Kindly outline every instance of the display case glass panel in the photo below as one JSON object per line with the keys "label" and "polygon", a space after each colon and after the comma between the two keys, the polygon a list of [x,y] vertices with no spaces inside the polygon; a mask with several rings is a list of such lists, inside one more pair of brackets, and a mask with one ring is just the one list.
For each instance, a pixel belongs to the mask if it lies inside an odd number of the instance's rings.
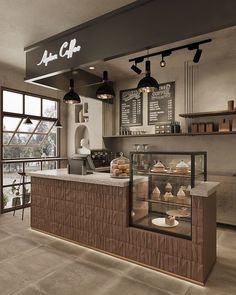
{"label": "display case glass panel", "polygon": [[[206,165],[207,156],[205,152],[131,152],[131,170],[130,225],[148,230],[160,232],[189,239],[192,237],[191,229],[192,221],[192,198],[189,191],[199,182],[207,180]],[[134,181],[137,177],[138,181]]]}

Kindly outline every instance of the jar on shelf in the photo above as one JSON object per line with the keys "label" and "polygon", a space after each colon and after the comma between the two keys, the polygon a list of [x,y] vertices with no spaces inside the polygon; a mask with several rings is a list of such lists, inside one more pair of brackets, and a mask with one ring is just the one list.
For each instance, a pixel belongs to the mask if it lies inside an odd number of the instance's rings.
{"label": "jar on shelf", "polygon": [[129,178],[130,174],[130,160],[122,155],[124,154],[122,153],[120,153],[120,157],[117,158],[111,161],[110,166],[110,176],[114,178]]}

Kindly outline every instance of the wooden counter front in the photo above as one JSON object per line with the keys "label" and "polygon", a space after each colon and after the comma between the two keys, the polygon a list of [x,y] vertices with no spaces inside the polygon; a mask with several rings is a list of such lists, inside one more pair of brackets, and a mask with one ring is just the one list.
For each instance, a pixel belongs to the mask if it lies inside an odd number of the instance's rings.
{"label": "wooden counter front", "polygon": [[32,176],[31,228],[60,237],[80,244],[89,247],[156,269],[200,284],[204,283],[216,259],[216,219],[215,206],[216,202],[214,194],[207,198],[195,196],[192,197],[192,241],[135,228],[128,225],[129,187],[120,187],[87,183],[42,178]]}

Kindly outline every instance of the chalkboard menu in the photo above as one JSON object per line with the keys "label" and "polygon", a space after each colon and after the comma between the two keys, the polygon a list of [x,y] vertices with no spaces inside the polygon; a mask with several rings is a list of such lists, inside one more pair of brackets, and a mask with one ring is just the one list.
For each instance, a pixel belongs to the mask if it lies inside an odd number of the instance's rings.
{"label": "chalkboard menu", "polygon": [[120,126],[124,127],[127,126],[141,126],[142,124],[143,112],[143,95],[136,90],[138,89],[126,89],[128,90],[124,90],[120,91]]}
{"label": "chalkboard menu", "polygon": [[148,93],[148,125],[153,125],[160,122],[170,122],[175,120],[175,82],[169,82],[167,83],[163,83],[159,85],[159,90],[155,92],[151,93]]}

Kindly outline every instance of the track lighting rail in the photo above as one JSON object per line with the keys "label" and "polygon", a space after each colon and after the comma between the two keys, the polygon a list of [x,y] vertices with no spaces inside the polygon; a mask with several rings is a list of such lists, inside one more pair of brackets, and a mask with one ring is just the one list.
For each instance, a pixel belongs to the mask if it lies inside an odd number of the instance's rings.
{"label": "track lighting rail", "polygon": [[[141,56],[130,59],[129,58],[129,62],[135,62],[136,64],[142,62],[143,62],[143,60],[154,56],[161,55],[166,56],[170,55],[171,52],[181,50],[186,48],[190,50],[198,49],[199,47],[199,45],[211,42],[213,40],[211,39],[206,39],[204,40],[188,44],[182,46],[176,47],[170,49],[157,52],[149,54],[148,54]],[[169,53],[168,54],[168,55],[165,54]]]}

